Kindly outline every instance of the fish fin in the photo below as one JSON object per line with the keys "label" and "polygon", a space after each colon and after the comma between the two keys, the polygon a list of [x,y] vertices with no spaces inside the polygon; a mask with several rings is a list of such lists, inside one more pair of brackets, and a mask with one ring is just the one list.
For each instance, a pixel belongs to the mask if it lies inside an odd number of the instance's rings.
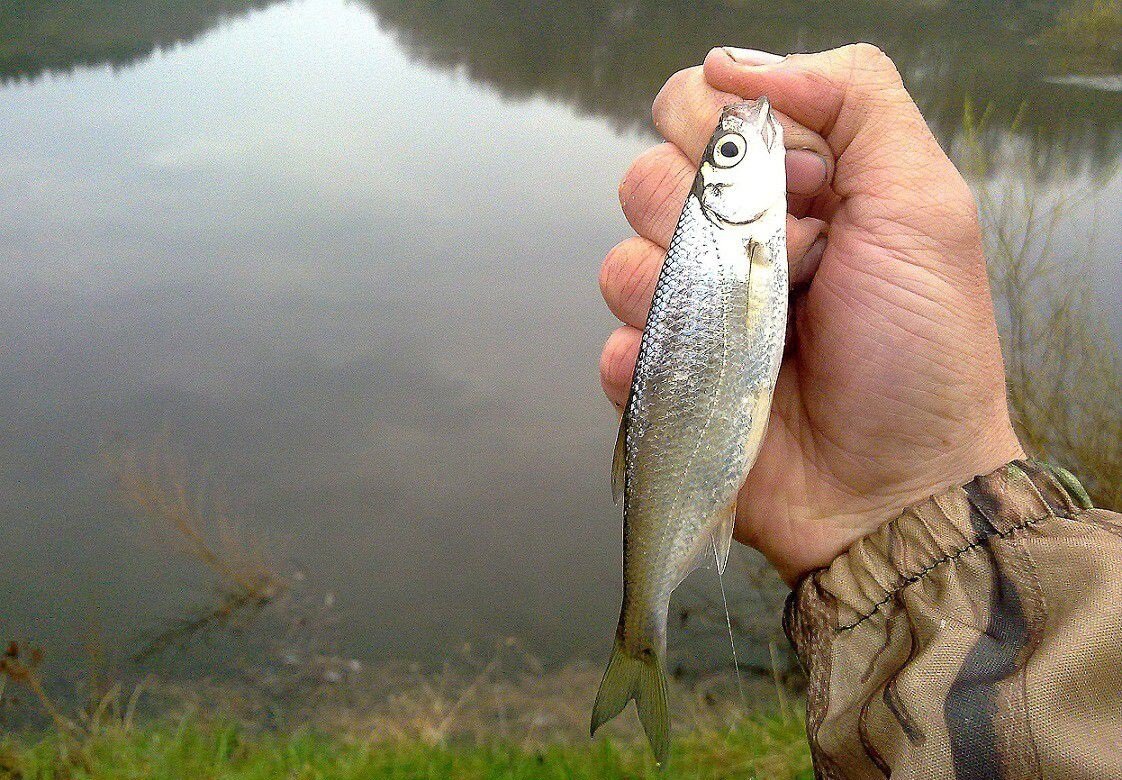
{"label": "fish fin", "polygon": [[590,734],[594,735],[599,727],[619,714],[631,699],[635,699],[637,712],[657,763],[663,764],[669,751],[670,739],[667,681],[661,658],[654,654],[641,658],[632,657],[624,650],[621,639],[617,637],[593,707]]}
{"label": "fish fin", "polygon": [[720,575],[724,573],[729,555],[735,526],[736,504],[734,503],[721,514],[713,530],[713,547],[717,568]]}
{"label": "fish fin", "polygon": [[626,442],[627,416],[626,411],[621,418],[616,440],[612,466],[611,481],[613,501],[618,504],[625,490],[626,476]]}
{"label": "fish fin", "polygon": [[764,250],[764,245],[760,242],[750,237],[744,244],[745,253],[748,261],[748,283],[746,286],[749,291],[751,290],[751,273],[754,266],[763,259],[762,254]]}
{"label": "fish fin", "polygon": [[753,288],[753,273],[756,267],[764,259],[764,245],[751,237],[745,242],[744,247],[747,260],[747,277],[745,286],[746,298],[747,323],[750,328],[754,327],[754,321],[758,314],[759,307],[757,301],[754,301],[754,297],[758,297],[759,291]]}
{"label": "fish fin", "polygon": [[675,589],[694,571],[706,562],[706,557],[712,553],[716,561],[719,573],[723,574],[731,546],[731,542],[735,523],[735,503],[712,514],[707,525],[710,530],[699,536],[694,546],[679,564],[675,576]]}

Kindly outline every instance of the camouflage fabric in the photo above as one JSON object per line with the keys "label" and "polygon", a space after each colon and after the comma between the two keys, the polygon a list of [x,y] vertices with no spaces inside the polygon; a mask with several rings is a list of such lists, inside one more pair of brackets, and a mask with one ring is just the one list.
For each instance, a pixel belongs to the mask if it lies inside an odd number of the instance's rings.
{"label": "camouflage fabric", "polygon": [[784,626],[808,674],[807,728],[818,778],[917,778],[965,780],[1122,778],[1122,515],[1092,508],[1084,491],[1069,473],[1036,462],[1018,461],[916,506],[849,549],[829,567],[805,577],[788,600]]}

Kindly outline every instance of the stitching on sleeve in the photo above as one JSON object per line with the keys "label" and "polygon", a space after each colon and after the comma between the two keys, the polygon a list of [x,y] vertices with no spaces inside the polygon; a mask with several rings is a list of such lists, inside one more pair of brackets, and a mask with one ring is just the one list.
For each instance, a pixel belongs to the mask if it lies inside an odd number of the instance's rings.
{"label": "stitching on sleeve", "polygon": [[995,531],[981,535],[968,545],[938,558],[912,575],[902,578],[893,586],[885,597],[874,604],[870,610],[850,623],[836,628],[837,633],[848,631],[853,629],[876,614],[886,605],[892,601],[901,590],[919,581],[934,569],[956,560],[964,554],[985,544],[994,536],[1005,538],[1045,520],[1058,519],[1077,519],[1075,518],[1064,518],[1049,514],[1039,518],[1034,518],[1014,526],[1002,532]]}

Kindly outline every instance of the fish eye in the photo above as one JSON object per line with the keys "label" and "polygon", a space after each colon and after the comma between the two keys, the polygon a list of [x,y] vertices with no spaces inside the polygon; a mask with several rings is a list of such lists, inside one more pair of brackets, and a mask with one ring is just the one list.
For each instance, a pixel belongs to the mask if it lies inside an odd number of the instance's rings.
{"label": "fish eye", "polygon": [[718,167],[726,168],[734,166],[744,157],[746,150],[746,141],[740,134],[731,132],[723,135],[713,144],[713,162]]}

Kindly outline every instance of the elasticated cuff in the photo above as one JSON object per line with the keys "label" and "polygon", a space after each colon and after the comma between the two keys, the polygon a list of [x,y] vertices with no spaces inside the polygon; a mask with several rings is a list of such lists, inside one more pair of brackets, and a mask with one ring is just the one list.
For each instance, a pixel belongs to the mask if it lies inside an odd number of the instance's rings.
{"label": "elasticated cuff", "polygon": [[784,626],[807,672],[807,734],[817,776],[822,780],[881,777],[905,780],[1018,780],[1049,777],[1094,780],[1122,777],[1120,742],[1122,667],[1122,515],[1091,507],[1086,494],[1072,475],[1033,461],[1017,461],[923,502],[854,545],[828,567],[806,576],[788,600]]}
{"label": "elasticated cuff", "polygon": [[[802,579],[788,599],[784,617],[784,629],[802,660],[812,633],[824,630],[849,631],[877,614],[905,588],[982,545],[992,536],[1005,537],[1052,517],[1068,517],[1092,505],[1083,488],[1071,474],[1038,461],[1015,461],[967,484],[932,497],[904,511],[900,517],[855,543],[826,569],[815,571]],[[826,627],[813,618],[824,600],[829,602],[833,625]]]}

